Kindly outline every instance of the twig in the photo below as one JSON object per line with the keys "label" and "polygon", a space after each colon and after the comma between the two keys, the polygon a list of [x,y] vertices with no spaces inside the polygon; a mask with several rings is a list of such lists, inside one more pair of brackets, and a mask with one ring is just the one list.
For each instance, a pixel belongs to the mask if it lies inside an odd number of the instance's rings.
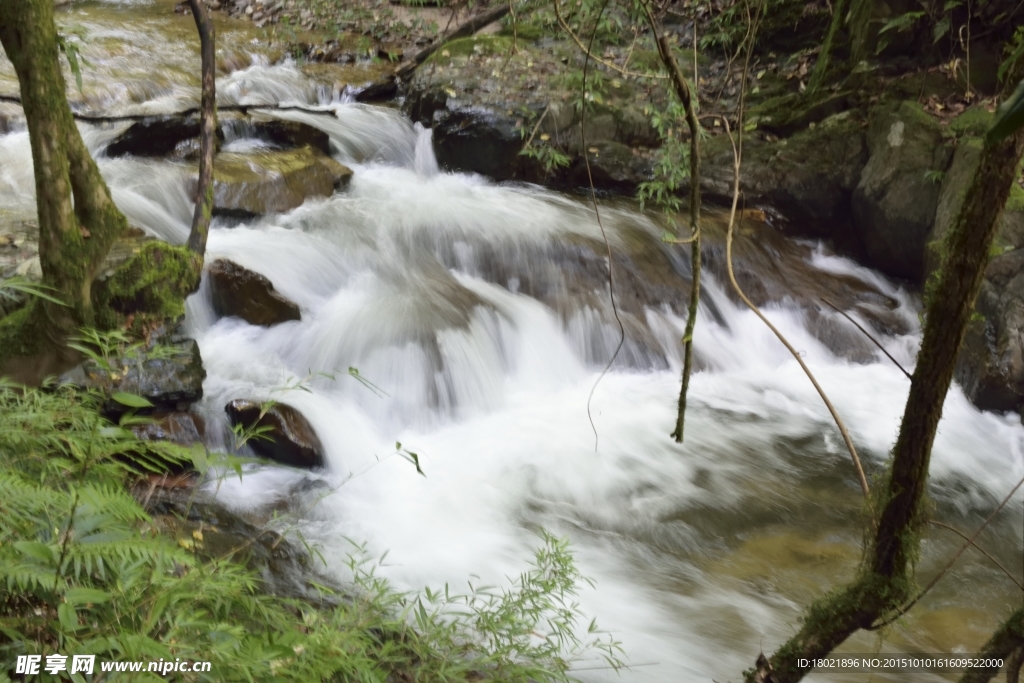
{"label": "twig", "polygon": [[995,558],[963,533],[954,527],[944,523],[933,520],[929,520],[929,524],[951,531],[959,536],[981,553],[1000,569],[1019,588],[1024,592],[1024,584],[1016,578]]}
{"label": "twig", "polygon": [[549,110],[550,106],[550,102],[546,106],[535,125],[529,137],[523,147],[524,150],[528,148],[534,139],[538,131],[540,126],[547,114]]}
{"label": "twig", "polygon": [[929,592],[948,571],[965,551],[968,547],[972,546],[978,537],[1024,483],[1023,477],[1011,490],[981,525],[947,563],[917,595],[896,613],[880,623],[869,626],[867,630],[877,630],[891,624],[910,610],[923,596]]}
{"label": "twig", "polygon": [[[870,499],[870,491],[864,470],[847,428],[837,411],[800,354],[784,336],[746,295],[735,278],[732,260],[732,243],[740,191],[740,171],[742,160],[743,122],[743,110],[745,101],[746,79],[749,68],[750,51],[749,46],[742,77],[737,117],[739,144],[732,134],[727,118],[722,119],[733,150],[733,193],[727,231],[727,269],[731,285],[741,299],[769,328],[797,361],[825,404],[839,429],[853,461],[863,493],[871,512],[872,524],[878,525]],[[754,33],[755,25],[749,24],[748,37]]]}
{"label": "twig", "polygon": [[[589,157],[585,131],[585,124],[587,107],[586,96],[587,75],[591,53],[590,49],[596,36],[600,19],[610,0],[605,0],[598,15],[590,40],[590,45],[585,50],[582,84],[582,98],[580,128],[582,149],[596,218],[607,250],[609,294],[613,312],[620,331],[620,338],[614,352],[592,387],[587,399],[587,413],[595,438],[595,453],[598,448],[598,435],[591,411],[591,402],[597,386],[610,369],[624,344],[625,338],[624,325],[620,317],[615,299],[613,271],[613,257],[611,247],[600,215]],[[557,15],[558,11],[558,0],[553,0]],[[568,30],[559,14],[559,22]]]}
{"label": "twig", "polygon": [[662,74],[650,74],[630,71],[611,62],[602,59],[593,54],[588,46],[584,44],[578,36],[572,30],[561,14],[559,6],[559,0],[553,0],[553,4],[557,20],[562,29],[568,34],[584,53],[587,60],[591,59],[625,76],[637,78],[643,78],[661,80],[669,78]]}
{"label": "twig", "polygon": [[850,316],[826,298],[821,297],[822,301],[844,317],[855,326],[882,351],[884,355],[890,359],[896,366],[908,379],[912,379],[911,374],[884,348],[880,342]]}

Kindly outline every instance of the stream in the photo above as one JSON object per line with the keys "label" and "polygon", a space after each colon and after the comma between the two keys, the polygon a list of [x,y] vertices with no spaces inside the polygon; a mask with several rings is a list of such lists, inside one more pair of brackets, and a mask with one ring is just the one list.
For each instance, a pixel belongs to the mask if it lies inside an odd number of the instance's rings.
{"label": "stream", "polygon": [[[355,104],[342,86],[360,66],[304,66],[283,58],[246,23],[218,20],[219,102],[302,104],[335,114],[278,113],[328,132],[335,158],[355,171],[349,188],[286,213],[245,221],[214,221],[206,259],[227,258],[264,275],[302,308],[302,320],[265,328],[214,315],[205,284],[187,303],[186,332],[198,341],[207,373],[202,403],[210,447],[224,449],[230,438],[223,406],[234,398],[290,403],[310,420],[325,447],[329,468],[317,474],[266,465],[220,482],[218,497],[241,512],[281,508],[297,514],[302,537],[319,546],[329,570],[343,580],[354,543],[385,562],[377,571],[401,589],[464,587],[467,581],[505,585],[527,567],[542,528],[570,539],[579,566],[595,586],[581,585],[581,608],[622,642],[631,668],[615,675],[596,660],[581,662],[577,674],[583,681],[659,682],[737,680],[761,650],[769,654],[792,633],[803,609],[814,597],[852,577],[862,550],[861,492],[846,449],[825,407],[798,365],[761,322],[730,295],[719,264],[706,270],[695,338],[696,360],[683,445],[671,441],[679,383],[690,255],[659,241],[664,225],[627,200],[602,200],[601,216],[618,263],[654,284],[625,286],[617,293],[628,339],[604,376],[620,337],[608,296],[600,227],[586,198],[438,170],[429,133],[391,108]],[[759,284],[765,313],[801,352],[846,422],[870,473],[880,474],[897,432],[909,384],[899,369],[816,297],[838,297],[904,367],[912,367],[920,333],[918,295],[816,243],[783,238],[771,225],[746,225],[737,248],[741,281]],[[82,35],[84,93],[68,91],[75,107],[115,113],[168,113],[198,104],[198,44],[191,17],[173,14],[171,1],[80,2],[58,12],[61,25]],[[1024,471],[1024,430],[1018,416],[979,412],[955,386],[948,395],[931,462],[933,517],[965,531],[976,528]],[[1010,580],[977,553],[969,552],[910,614],[882,634],[859,633],[840,652],[976,653],[1020,597]],[[172,243],[185,242],[192,213],[186,163],[159,159],[105,158],[104,147],[128,125],[80,126],[128,222]],[[0,135],[0,222],[34,221],[34,188],[27,132]],[[981,537],[982,544],[1016,576],[1023,572],[1020,494]],[[928,528],[917,573],[925,583],[962,542],[946,530]],[[18,91],[11,64],[0,56],[0,93]],[[865,681],[865,675],[815,673],[807,681]],[[396,452],[395,442],[418,454],[425,477]],[[914,681],[954,680],[954,676],[919,673]],[[243,136],[226,143],[237,151],[252,145]],[[708,223],[722,227],[722,213],[709,209]],[[878,674],[870,680],[907,680]]]}

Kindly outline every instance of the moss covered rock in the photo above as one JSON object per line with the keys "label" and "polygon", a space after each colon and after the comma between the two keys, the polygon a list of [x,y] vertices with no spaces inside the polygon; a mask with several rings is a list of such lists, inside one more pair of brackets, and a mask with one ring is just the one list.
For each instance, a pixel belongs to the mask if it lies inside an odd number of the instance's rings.
{"label": "moss covered rock", "polygon": [[[349,182],[353,173],[350,169],[308,146],[299,149],[271,151],[252,154],[224,153],[216,155],[214,166],[214,215],[231,215],[245,217],[289,211],[299,206],[309,197],[326,197]],[[197,189],[193,182],[192,193]]]}
{"label": "moss covered rock", "polygon": [[938,123],[913,102],[903,102],[896,105],[881,106],[872,111],[867,136],[870,156],[851,199],[854,225],[860,239],[867,264],[891,275],[920,282],[923,277],[925,246],[936,215],[940,187],[934,178],[946,171],[953,150],[945,144],[943,132]]}

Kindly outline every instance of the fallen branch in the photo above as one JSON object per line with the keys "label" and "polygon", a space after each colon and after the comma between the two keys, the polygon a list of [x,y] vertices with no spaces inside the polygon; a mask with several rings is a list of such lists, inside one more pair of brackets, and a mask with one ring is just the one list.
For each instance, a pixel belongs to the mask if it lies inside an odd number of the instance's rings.
{"label": "fallen branch", "polygon": [[[89,123],[110,123],[126,121],[134,121],[154,118],[173,117],[186,117],[201,114],[202,110],[201,106],[175,112],[161,113],[114,115],[96,115],[72,113],[73,117],[77,120]],[[221,112],[239,112],[246,116],[252,110],[300,111],[311,114],[336,117],[335,112],[331,110],[316,109],[299,105],[256,104],[250,105],[240,104],[236,105],[217,105],[217,110]],[[0,101],[22,105],[21,97],[8,95],[0,95]]]}
{"label": "fallen branch", "polygon": [[410,77],[417,67],[427,60],[434,52],[447,43],[456,39],[472,35],[482,28],[500,19],[510,12],[510,5],[501,5],[482,14],[477,15],[464,22],[455,29],[433,44],[424,48],[418,52],[405,64],[396,71],[396,76],[402,79]]}

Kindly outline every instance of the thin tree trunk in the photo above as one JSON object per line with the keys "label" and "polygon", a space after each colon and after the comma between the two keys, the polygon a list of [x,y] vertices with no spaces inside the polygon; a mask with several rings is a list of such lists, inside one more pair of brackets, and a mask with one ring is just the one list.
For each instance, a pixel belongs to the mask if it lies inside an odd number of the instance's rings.
{"label": "thin tree trunk", "polygon": [[854,583],[813,603],[799,632],[768,659],[762,656],[746,677],[748,681],[786,683],[800,680],[810,669],[799,661],[824,656],[858,629],[867,628],[901,608],[909,596],[912,583],[912,565],[919,546],[919,532],[924,521],[923,506],[931,450],[945,397],[953,377],[956,360],[982,280],[990,249],[1024,149],[1024,131],[983,149],[980,164],[946,244],[947,259],[942,268],[938,288],[927,309],[924,333],[901,426],[894,451],[892,471],[885,488],[881,515],[866,567]]}
{"label": "thin tree trunk", "polygon": [[644,6],[658,47],[659,55],[670,77],[677,96],[683,105],[690,134],[690,173],[689,214],[691,234],[690,240],[691,256],[691,287],[688,316],[683,338],[684,348],[684,360],[675,428],[671,435],[677,443],[683,442],[688,390],[692,370],[693,338],[699,303],[702,259],[701,250],[701,237],[699,224],[700,212],[700,155],[699,146],[700,128],[696,115],[692,96],[687,82],[671,50],[671,45],[667,37],[662,35],[650,7]]}
{"label": "thin tree trunk", "polygon": [[203,0],[189,0],[191,9],[200,36],[202,79],[200,157],[198,187],[194,214],[187,245],[190,250],[202,257],[205,251],[213,207],[213,168],[216,143],[215,136],[217,124],[215,77],[216,64],[215,59],[215,28],[210,20]]}
{"label": "thin tree trunk", "polygon": [[94,319],[90,286],[113,242],[127,229],[127,221],[111,200],[110,193],[76,127],[65,94],[66,85],[61,68],[52,0],[0,0],[0,41],[17,74],[32,148],[39,224],[39,254],[44,284],[68,305],[62,306],[36,299],[20,314],[9,316],[0,327],[0,353],[7,357],[32,355],[43,350],[62,352],[67,335],[80,326],[92,324]]}

